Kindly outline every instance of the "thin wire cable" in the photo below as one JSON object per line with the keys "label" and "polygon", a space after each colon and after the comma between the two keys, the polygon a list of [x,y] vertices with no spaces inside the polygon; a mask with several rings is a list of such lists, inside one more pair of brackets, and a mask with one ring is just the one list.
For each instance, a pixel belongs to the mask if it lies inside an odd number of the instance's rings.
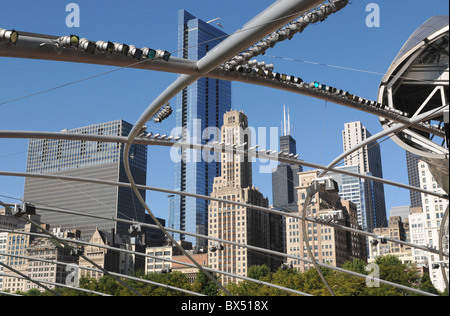
{"label": "thin wire cable", "polygon": [[[338,69],[351,71],[358,72],[375,75],[384,77],[387,74],[373,71],[366,70],[350,67],[340,66],[334,65],[318,62],[302,60],[294,58],[276,56],[267,54],[266,53],[265,57],[282,60],[293,62],[303,63],[308,64],[325,67],[334,68]],[[416,78],[403,76],[400,76],[399,79],[403,79],[417,82],[418,83],[431,83],[435,81],[429,80],[424,80]]]}
{"label": "thin wire cable", "polygon": [[[56,90],[87,81],[113,73],[121,70],[133,67],[146,62],[153,62],[153,59],[146,59],[131,64],[108,71],[74,81],[47,89],[34,93],[24,96],[7,101],[0,102],[0,106],[18,101]],[[302,11],[285,16],[284,17],[272,20],[264,24],[238,30],[234,33],[216,37],[212,39],[196,44],[190,46],[186,49],[194,48],[198,46],[204,45],[208,43],[226,38],[236,34],[248,31],[255,28],[281,20],[306,12],[311,10],[302,10]],[[185,49],[179,49],[172,52],[171,55],[179,52],[185,50]]]}

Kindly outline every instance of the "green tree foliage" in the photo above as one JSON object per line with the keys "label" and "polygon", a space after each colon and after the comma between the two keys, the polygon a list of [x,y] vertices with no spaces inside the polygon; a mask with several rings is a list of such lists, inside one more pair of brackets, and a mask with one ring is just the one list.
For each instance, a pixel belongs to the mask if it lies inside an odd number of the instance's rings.
{"label": "green tree foliage", "polygon": [[[312,268],[303,273],[293,269],[280,269],[273,273],[266,265],[249,267],[248,277],[260,281],[270,283],[301,292],[316,296],[327,296],[331,295],[316,270]],[[383,284],[371,287],[366,284],[366,278],[325,268],[321,271],[336,296],[412,296],[417,294],[403,289]],[[376,259],[375,264],[379,267],[380,279],[403,285],[411,288],[415,288],[431,294],[440,294],[433,286],[428,274],[421,276],[414,265],[404,264],[395,256],[384,256]],[[222,294],[218,286],[200,271],[195,282],[191,285],[185,274],[178,272],[145,275],[141,272],[133,275],[142,279],[192,291],[209,296],[217,296]],[[258,283],[247,281],[242,281],[235,284],[228,284],[227,289],[233,296],[291,296],[298,294]],[[98,280],[84,278],[80,279],[80,287],[86,289],[115,296],[131,296],[136,295],[109,275]],[[188,294],[161,286],[125,279],[123,280],[134,289],[145,296],[187,296]],[[368,276],[371,271],[366,271],[367,263],[360,260],[346,262],[341,268]],[[93,294],[86,293],[73,289],[60,288],[55,291],[64,296],[92,296]],[[22,295],[33,296],[48,296],[52,294],[34,289],[26,293],[17,293]],[[441,294],[449,296],[447,292]]]}
{"label": "green tree foliage", "polygon": [[[209,296],[218,296],[220,291],[218,285],[211,280],[210,279],[203,271],[199,271],[199,272],[193,286],[193,290],[194,292]],[[212,276],[217,280],[217,275],[213,274]]]}

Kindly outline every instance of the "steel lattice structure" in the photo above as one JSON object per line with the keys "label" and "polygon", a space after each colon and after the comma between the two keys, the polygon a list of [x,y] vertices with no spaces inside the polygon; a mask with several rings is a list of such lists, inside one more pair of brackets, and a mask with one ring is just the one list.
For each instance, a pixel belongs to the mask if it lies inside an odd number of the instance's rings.
{"label": "steel lattice structure", "polygon": [[[280,153],[252,151],[240,151],[235,148],[218,144],[200,145],[179,143],[172,139],[164,139],[142,135],[142,131],[147,123],[174,97],[182,90],[203,77],[248,83],[292,92],[328,101],[379,116],[386,131],[375,137],[398,134],[412,128],[420,133],[435,137],[445,138],[446,134],[443,126],[432,126],[425,122],[442,116],[448,109],[448,98],[440,107],[428,108],[426,113],[409,113],[412,108],[401,108],[394,106],[390,100],[380,97],[378,101],[369,100],[338,88],[324,85],[307,84],[297,76],[282,74],[273,71],[273,67],[251,60],[270,48],[304,30],[308,25],[323,21],[348,5],[349,0],[333,0],[323,4],[321,0],[278,0],[238,31],[228,37],[199,61],[188,60],[172,57],[168,51],[134,47],[123,44],[101,41],[94,42],[87,39],[74,38],[70,36],[51,36],[0,29],[0,56],[104,65],[177,73],[181,76],[148,106],[134,126],[128,137],[94,137],[87,135],[52,133],[0,131],[0,138],[86,139],[121,143],[125,143],[124,160],[129,183],[108,183],[97,181],[98,185],[126,185],[131,187],[160,230],[192,261],[191,266],[204,271],[226,294],[230,294],[210,273],[225,273],[201,266],[171,237],[170,230],[160,224],[140,194],[141,187],[137,185],[131,175],[129,163],[131,145],[136,143],[159,146],[177,146],[201,150],[207,149],[218,152],[227,152],[253,157],[262,157],[288,163],[305,165],[323,170],[345,173],[372,181],[377,181],[440,197],[448,200],[448,177],[446,189],[447,195],[416,188],[379,178],[333,169],[336,163],[352,152],[347,152],[340,156],[327,167],[302,161],[288,153]],[[442,160],[447,162],[447,176],[448,174],[448,148],[441,146],[442,155],[429,161],[440,166]],[[0,172],[0,176],[46,177],[51,179],[51,175],[40,175]],[[60,241],[65,247],[70,247],[68,241],[57,237],[42,229],[44,236]],[[299,218],[304,225],[308,221],[324,225],[334,225],[309,218],[304,214]],[[381,280],[380,282],[425,295],[430,294]],[[441,258],[448,257],[448,252],[421,247],[425,250],[439,254]],[[100,269],[128,287],[121,280],[122,276]],[[448,250],[448,225],[442,228],[447,231],[447,236],[440,238]],[[248,204],[255,211],[268,211],[270,210]],[[67,181],[96,181],[93,179],[70,179],[66,177]],[[318,271],[318,265],[313,259],[294,258],[314,263]],[[326,266],[342,273],[355,274],[348,271]],[[447,57],[448,55],[448,24],[446,34],[438,39],[447,38]],[[215,199],[228,204],[237,203],[221,199]],[[194,196],[197,198],[214,199],[206,196]],[[169,192],[160,188],[151,188],[157,191]],[[171,192],[177,194],[190,194],[185,192]],[[231,242],[226,240],[216,240],[224,243]],[[129,288],[134,294],[139,295],[135,290]],[[39,226],[30,220],[31,225]],[[199,237],[209,239],[208,235]],[[430,46],[430,39],[425,43]],[[304,292],[295,294],[308,295]],[[244,247],[251,247],[248,245],[238,245]],[[254,249],[263,252],[268,250]],[[409,246],[422,248],[416,245]],[[58,210],[62,212],[71,210]]]}

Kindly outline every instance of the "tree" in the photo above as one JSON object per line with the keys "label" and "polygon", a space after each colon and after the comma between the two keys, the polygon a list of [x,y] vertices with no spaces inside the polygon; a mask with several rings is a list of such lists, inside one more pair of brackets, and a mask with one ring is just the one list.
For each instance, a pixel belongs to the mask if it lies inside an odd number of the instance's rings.
{"label": "tree", "polygon": [[256,265],[249,267],[247,276],[250,278],[258,280],[260,280],[269,276],[270,274],[270,268],[266,265]]}
{"label": "tree", "polygon": [[433,294],[439,295],[440,293],[434,286],[428,273],[424,273],[424,274],[421,279],[419,289],[425,292]]}
{"label": "tree", "polygon": [[[201,270],[199,270],[193,286],[193,291],[202,294],[209,296],[218,296],[219,294],[219,289],[218,285],[214,282]],[[216,274],[211,275],[217,280],[218,279]]]}

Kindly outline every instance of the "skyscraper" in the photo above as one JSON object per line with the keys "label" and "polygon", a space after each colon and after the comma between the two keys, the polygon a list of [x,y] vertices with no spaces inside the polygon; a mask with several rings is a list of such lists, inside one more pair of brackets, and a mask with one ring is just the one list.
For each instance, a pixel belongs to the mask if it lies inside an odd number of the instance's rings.
{"label": "skyscraper", "polygon": [[[408,151],[406,151],[406,158],[408,175],[408,179],[409,185],[419,188],[420,186],[420,177],[419,172],[418,165],[420,161],[420,158]],[[422,202],[421,193],[416,191],[411,190],[410,193],[411,207],[422,207]]]}
{"label": "skyscraper", "polygon": [[[27,166],[26,171],[30,173],[47,174],[97,179],[118,182],[128,182],[123,163],[123,144],[84,141],[52,140],[33,139],[29,142]],[[27,178],[25,182],[24,199],[28,202],[38,205],[71,210],[102,216],[136,220],[140,222],[145,222],[145,210],[131,189],[127,188],[86,183],[32,178]],[[89,240],[96,229],[111,231],[113,229],[118,233],[127,233],[129,225],[102,220],[38,210],[42,222],[50,224],[52,228],[73,229],[80,229],[82,239]],[[127,136],[132,129],[132,125],[122,120],[62,131],[67,133],[76,134]],[[137,184],[145,185],[147,174],[147,147],[140,145],[133,145],[130,152],[132,157],[130,164],[133,177]],[[145,192],[140,193],[145,199]]]}
{"label": "skyscraper", "polygon": [[[358,223],[362,229],[367,230],[366,208],[365,195],[366,180],[359,178],[339,173],[329,172],[328,174],[338,183],[339,189],[339,196],[343,199],[353,202],[357,208],[357,215]],[[359,165],[351,165],[338,167],[336,169],[357,173],[359,173]]]}
{"label": "skyscraper", "polygon": [[[303,171],[303,167],[298,165],[291,165],[282,163],[272,172],[272,183],[273,205],[276,208],[281,209],[285,209],[297,212],[298,208],[297,204],[298,198],[296,191],[296,187],[298,187],[298,173]],[[286,109],[284,109],[283,134],[280,138],[280,152],[290,153],[295,155],[297,154],[296,143],[295,139],[291,135],[291,125],[289,111],[286,118]]]}
{"label": "skyscraper", "polygon": [[[219,202],[212,201],[209,207],[209,231],[208,236],[272,250],[272,245],[278,243],[271,240],[271,228],[276,224],[268,213]],[[252,162],[247,156],[224,153],[222,157],[222,166],[221,175],[215,178],[211,197],[219,198],[249,204],[268,207],[268,200],[252,183]],[[253,265],[281,266],[281,260],[276,263],[277,258],[236,246],[224,245],[224,249],[219,249],[213,241],[209,241],[209,249],[208,258],[209,264],[212,268],[247,277],[248,268]],[[244,113],[237,111],[231,111],[225,114],[225,122],[222,128],[222,142],[233,145],[244,145],[245,150],[251,147],[251,135],[247,132],[248,122]],[[223,276],[222,283],[236,282],[236,279]],[[282,239],[282,235],[277,237]],[[281,220],[279,224],[281,228]]]}
{"label": "skyscraper", "polygon": [[[302,221],[297,218],[289,217],[286,222],[286,241],[287,245],[286,250],[289,257],[286,262],[293,267],[303,272],[308,269],[313,268],[313,264],[307,263],[302,259],[310,259],[305,237],[307,238],[312,254],[316,261],[336,267],[341,267],[345,262],[357,259],[361,260],[365,260],[367,255],[366,250],[366,237],[355,232],[346,231],[338,227],[333,227],[322,225],[315,223],[307,223],[306,230],[308,231],[303,231]],[[306,206],[306,216],[311,217],[329,220],[330,216],[334,217],[334,223],[354,229],[358,229],[357,214],[356,205],[350,201],[341,199],[336,192],[325,191],[325,184],[319,184],[320,190],[311,197],[311,203]],[[298,190],[300,210],[294,215],[303,216],[303,209],[308,189],[315,179],[319,177],[320,171],[314,170],[299,173],[299,185]],[[332,215],[337,213],[342,215],[335,217]],[[293,260],[292,256],[299,257]]]}
{"label": "skyscraper", "polygon": [[[184,141],[204,144],[219,137],[218,132],[223,123],[223,116],[231,107],[231,82],[207,78],[202,78],[195,83],[185,89],[178,95],[176,112],[177,118],[177,126]],[[176,163],[175,172],[175,190],[205,195],[209,195],[212,190],[212,185],[215,177],[220,175],[220,162],[215,159],[211,162],[206,162],[201,152],[179,149],[180,161]],[[209,51],[223,40],[227,34],[213,26],[195,17],[182,9],[179,13],[179,37],[178,41],[179,57],[194,60],[198,60],[204,57]],[[177,196],[174,201],[173,210],[169,217],[169,227],[200,234],[207,234],[207,224],[208,202],[204,200]],[[196,244],[197,240],[191,237],[181,235],[174,238],[189,241]]]}
{"label": "skyscraper", "polygon": [[[386,227],[388,223],[387,219],[385,199],[384,191],[384,187],[382,183],[369,181],[365,181],[365,195],[367,228],[370,231],[378,227]],[[345,162],[345,166],[355,165],[359,166],[359,173],[371,175],[376,177],[383,178],[380,146],[376,141],[361,148],[356,152],[346,157]],[[345,128],[342,133],[343,137],[343,146],[344,152],[352,148],[372,136],[364,125],[360,122],[345,123]]]}

